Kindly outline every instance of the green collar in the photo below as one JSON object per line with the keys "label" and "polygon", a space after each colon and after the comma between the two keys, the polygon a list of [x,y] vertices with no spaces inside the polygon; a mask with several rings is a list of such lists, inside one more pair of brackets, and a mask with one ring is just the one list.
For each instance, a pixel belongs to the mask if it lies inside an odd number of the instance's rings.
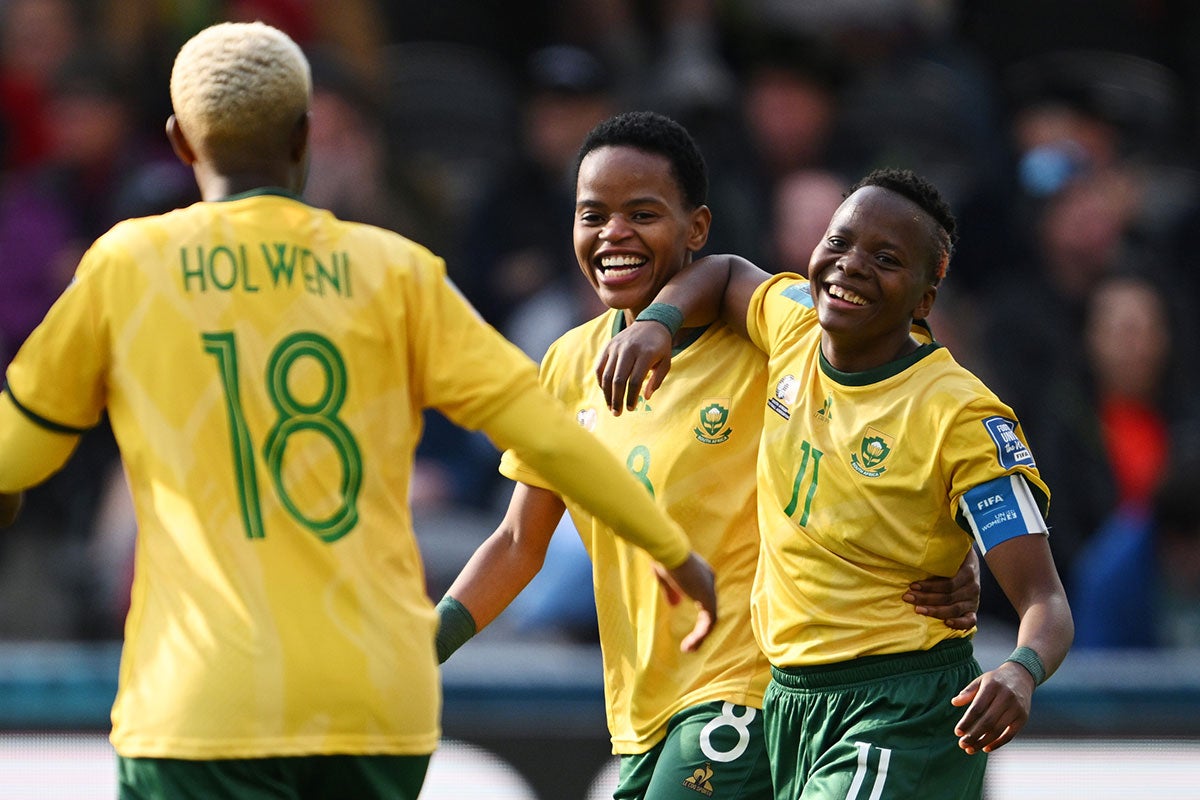
{"label": "green collar", "polygon": [[828,377],[840,384],[847,386],[864,386],[876,383],[898,374],[943,346],[936,341],[919,345],[914,352],[875,368],[859,372],[844,372],[832,367],[819,347],[819,360],[821,371]]}
{"label": "green collar", "polygon": [[[705,326],[694,328],[685,328],[680,332],[682,337],[678,343],[674,344],[672,351],[672,356],[676,356],[702,336],[709,326]],[[617,310],[612,327],[611,335],[614,336],[626,328],[626,322],[623,310]]]}
{"label": "green collar", "polygon": [[234,201],[256,196],[279,196],[295,200],[300,202],[304,202],[300,196],[280,187],[260,187],[255,189],[234,194],[220,199],[218,202],[227,202]]}

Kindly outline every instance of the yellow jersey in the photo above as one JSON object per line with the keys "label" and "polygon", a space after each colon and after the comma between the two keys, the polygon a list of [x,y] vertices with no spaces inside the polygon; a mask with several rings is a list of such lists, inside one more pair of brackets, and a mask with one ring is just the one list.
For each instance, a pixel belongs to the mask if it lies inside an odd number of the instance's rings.
{"label": "yellow jersey", "polygon": [[71,434],[92,426],[107,408],[131,488],[138,524],[133,585],[110,739],[121,756],[199,759],[345,753],[426,754],[440,740],[440,686],[434,648],[436,617],[425,583],[408,504],[409,481],[424,408],[435,407],[462,426],[483,429],[500,447],[517,447],[557,484],[674,567],[687,558],[687,538],[652,503],[613,499],[642,490],[538,384],[535,364],[485,324],[447,280],[443,261],[418,244],[383,229],[342,221],[279,191],[265,190],[119,224],[88,249],[71,284],[10,365],[0,422],[0,492],[24,488],[37,452],[11,452],[23,424]]}
{"label": "yellow jersey", "polygon": [[806,279],[782,274],[767,281],[753,295],[747,319],[751,340],[768,355],[768,381],[758,473],[762,548],[753,594],[753,626],[758,641],[773,665],[788,667],[840,662],[862,656],[927,649],[943,639],[972,635],[916,613],[901,597],[913,580],[956,573],[974,539],[983,548],[1012,535],[1048,532],[1042,515],[1049,496],[1013,412],[936,342],[924,342],[914,354],[865,373],[841,373],[822,357],[820,329]]}
{"label": "yellow jersey", "polygon": [[[722,700],[760,708],[770,668],[755,644],[749,622],[749,599],[758,551],[754,468],[761,427],[765,362],[761,353],[724,325],[715,324],[673,355],[670,377],[649,401],[640,399],[636,410],[613,417],[594,376],[594,365],[604,346],[624,324],[623,312],[611,311],[563,335],[549,348],[541,367],[541,382],[575,414],[578,422],[610,449],[688,534],[694,548],[712,564],[716,575],[720,622],[697,653],[680,653],[679,642],[695,623],[692,603],[669,605],[645,553],[614,537],[604,523],[568,499],[567,506],[592,560],[609,729],[615,754],[646,752],[665,736],[667,722],[676,712],[704,702]],[[514,480],[550,489],[540,476],[509,451],[501,461],[501,472]]]}

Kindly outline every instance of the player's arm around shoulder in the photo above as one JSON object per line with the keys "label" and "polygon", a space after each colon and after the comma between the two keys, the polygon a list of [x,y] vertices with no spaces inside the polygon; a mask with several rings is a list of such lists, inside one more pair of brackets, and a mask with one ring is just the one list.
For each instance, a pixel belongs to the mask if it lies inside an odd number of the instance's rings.
{"label": "player's arm around shoulder", "polygon": [[663,286],[650,306],[638,315],[634,324],[614,337],[606,346],[597,363],[595,374],[611,410],[618,416],[623,409],[634,410],[639,394],[649,399],[668,374],[675,335],[683,328],[702,327],[720,319],[743,336],[747,335],[747,317],[751,296],[770,275],[740,256],[722,254],[704,257],[684,267]]}

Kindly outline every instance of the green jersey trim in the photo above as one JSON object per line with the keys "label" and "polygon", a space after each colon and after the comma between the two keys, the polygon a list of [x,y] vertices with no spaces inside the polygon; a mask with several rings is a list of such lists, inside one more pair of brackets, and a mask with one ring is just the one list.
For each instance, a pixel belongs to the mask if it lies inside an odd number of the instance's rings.
{"label": "green jersey trim", "polygon": [[229,202],[259,196],[279,196],[298,201],[303,203],[304,201],[300,196],[294,193],[280,187],[262,187],[238,193],[220,199],[216,202]]}
{"label": "green jersey trim", "polygon": [[936,341],[919,345],[913,353],[885,364],[879,367],[859,372],[845,372],[838,370],[827,361],[823,351],[819,351],[819,362],[822,373],[832,380],[844,386],[865,386],[879,382],[902,372],[943,346]]}
{"label": "green jersey trim", "polygon": [[80,428],[58,423],[41,416],[27,407],[17,399],[10,386],[5,382],[0,390],[8,394],[14,405],[20,412],[37,425],[53,432],[74,435],[81,435],[87,432],[91,428]]}

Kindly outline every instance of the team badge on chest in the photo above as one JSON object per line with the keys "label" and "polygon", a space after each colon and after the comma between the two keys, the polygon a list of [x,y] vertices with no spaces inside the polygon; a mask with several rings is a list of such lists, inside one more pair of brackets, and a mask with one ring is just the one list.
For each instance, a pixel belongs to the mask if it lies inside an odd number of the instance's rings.
{"label": "team badge on chest", "polygon": [[732,428],[728,426],[730,398],[711,398],[704,401],[699,412],[699,425],[693,429],[693,433],[700,442],[708,444],[719,444],[728,440],[732,432]]}
{"label": "team badge on chest", "polygon": [[852,467],[860,474],[872,478],[878,477],[888,469],[881,464],[887,459],[893,448],[894,438],[869,426],[861,441],[858,453],[852,453],[850,459]]}

